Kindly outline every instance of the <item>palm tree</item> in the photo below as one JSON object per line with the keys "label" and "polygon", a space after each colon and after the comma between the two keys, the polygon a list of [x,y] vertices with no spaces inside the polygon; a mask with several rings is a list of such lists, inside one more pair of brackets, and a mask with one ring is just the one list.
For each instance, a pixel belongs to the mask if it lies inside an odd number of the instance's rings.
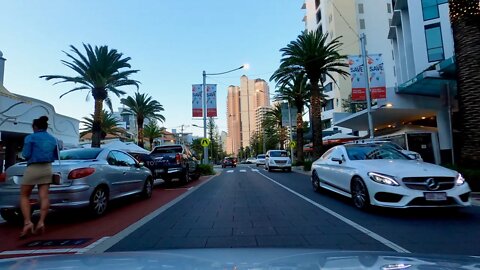
{"label": "palm tree", "polygon": [[462,140],[461,138],[460,161],[467,166],[472,166],[480,163],[480,104],[478,101],[480,98],[480,68],[480,7],[478,0],[449,0],[450,18],[452,26],[455,46],[455,53],[457,69],[457,83],[459,107],[459,115]]}
{"label": "palm tree", "polygon": [[65,52],[70,61],[62,60],[62,63],[77,73],[77,76],[47,75],[39,76],[48,80],[59,80],[54,84],[70,82],[79,85],[61,95],[60,98],[69,93],[82,90],[88,90],[87,98],[91,94],[95,101],[92,128],[92,147],[100,147],[101,133],[101,122],[102,118],[103,102],[106,102],[107,106],[112,110],[111,100],[109,94],[112,93],[118,97],[122,96],[126,93],[117,87],[134,85],[138,88],[138,81],[129,79],[129,76],[139,71],[137,70],[131,70],[130,62],[131,57],[123,57],[123,54],[114,49],[109,49],[108,46],[96,46],[93,49],[91,45],[82,44],[87,55],[82,54],[74,45],[69,46],[75,55]]}
{"label": "palm tree", "polygon": [[338,52],[342,43],[339,42],[339,36],[328,43],[328,35],[315,31],[303,31],[296,39],[280,50],[282,57],[280,66],[271,78],[277,81],[277,83],[284,84],[288,81],[288,74],[292,73],[296,74],[301,73],[305,73],[311,84],[311,95],[310,99],[312,119],[312,129],[314,157],[317,158],[321,155],[322,147],[321,104],[322,106],[321,93],[323,86],[325,77],[330,77],[335,83],[334,73],[344,76],[348,76],[346,57]]}
{"label": "palm tree", "polygon": [[281,84],[277,90],[277,93],[274,99],[280,101],[285,100],[289,103],[294,105],[297,109],[296,122],[296,135],[297,133],[296,144],[297,160],[302,163],[304,159],[303,154],[304,137],[303,122],[303,118],[304,106],[309,103],[309,99],[311,95],[310,90],[310,86],[306,84],[308,79],[304,73],[298,73],[296,74],[292,73],[288,75],[289,77],[288,82]]}
{"label": "palm tree", "polygon": [[144,147],[143,133],[144,125],[144,120],[147,119],[152,121],[154,120],[158,120],[161,122],[165,121],[165,117],[159,112],[164,111],[163,107],[157,100],[153,100],[152,97],[144,93],[143,94],[136,92],[134,96],[129,96],[126,98],[120,100],[122,104],[128,107],[128,110],[136,116],[138,139],[138,144],[140,147]]}
{"label": "palm tree", "polygon": [[[112,113],[102,109],[101,116],[101,140],[105,139],[106,135],[108,134],[116,136],[121,136],[122,130],[118,127],[119,121],[114,117]],[[82,137],[88,133],[92,132],[94,123],[94,114],[91,114],[90,117],[83,117],[81,122],[84,126],[81,130],[80,136]]]}
{"label": "palm tree", "polygon": [[[280,146],[280,149],[284,150],[285,142],[287,139],[287,130],[282,125],[282,111],[280,103],[276,103],[272,108],[272,109],[266,112],[264,122],[263,120],[262,126],[264,130],[268,130],[275,131],[276,135],[271,137],[278,137],[278,142]],[[262,136],[265,135],[264,133]]]}
{"label": "palm tree", "polygon": [[144,133],[144,137],[148,138],[150,147],[150,149],[153,149],[153,143],[154,139],[162,136],[163,134],[163,129],[158,126],[156,122],[157,121],[152,121],[145,125],[143,132]]}

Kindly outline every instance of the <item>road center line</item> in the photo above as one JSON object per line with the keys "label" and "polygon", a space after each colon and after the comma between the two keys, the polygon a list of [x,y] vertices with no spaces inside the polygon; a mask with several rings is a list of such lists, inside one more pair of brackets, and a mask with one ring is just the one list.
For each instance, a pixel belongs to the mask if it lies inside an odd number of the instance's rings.
{"label": "road center line", "polygon": [[267,179],[288,191],[304,200],[333,216],[349,225],[370,237],[378,241],[388,247],[400,253],[412,253],[404,248],[381,236],[375,233],[360,225],[349,219],[326,207],[321,205],[318,203],[285,186],[285,185],[281,184],[269,177],[260,172],[257,172],[261,175]]}

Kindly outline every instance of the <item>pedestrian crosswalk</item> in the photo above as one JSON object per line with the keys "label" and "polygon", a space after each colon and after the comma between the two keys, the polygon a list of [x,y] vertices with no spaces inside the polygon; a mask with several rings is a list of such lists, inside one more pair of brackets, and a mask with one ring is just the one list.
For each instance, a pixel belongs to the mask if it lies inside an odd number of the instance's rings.
{"label": "pedestrian crosswalk", "polygon": [[254,172],[258,172],[260,170],[256,169],[248,169],[250,170],[244,169],[232,169],[224,171],[227,173],[232,173],[236,172],[245,173],[248,171]]}

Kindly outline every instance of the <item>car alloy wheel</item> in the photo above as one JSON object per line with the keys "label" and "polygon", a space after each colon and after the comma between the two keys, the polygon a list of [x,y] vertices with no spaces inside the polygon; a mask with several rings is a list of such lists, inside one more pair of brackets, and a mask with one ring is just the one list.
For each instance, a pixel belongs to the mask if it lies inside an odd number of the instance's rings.
{"label": "car alloy wheel", "polygon": [[360,209],[364,209],[368,207],[370,205],[368,191],[364,183],[360,178],[357,177],[352,180],[351,187],[351,189],[352,199],[355,206]]}
{"label": "car alloy wheel", "polygon": [[108,193],[106,189],[102,187],[97,187],[92,195],[91,202],[91,209],[94,215],[99,216],[103,215],[107,209],[108,205]]}
{"label": "car alloy wheel", "polygon": [[312,186],[314,191],[316,192],[320,192],[321,188],[320,180],[315,170],[312,174]]}

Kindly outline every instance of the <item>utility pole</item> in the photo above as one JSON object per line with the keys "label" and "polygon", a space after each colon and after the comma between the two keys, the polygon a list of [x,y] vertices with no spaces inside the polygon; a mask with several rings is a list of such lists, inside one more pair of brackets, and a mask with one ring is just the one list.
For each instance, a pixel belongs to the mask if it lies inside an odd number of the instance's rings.
{"label": "utility pole", "polygon": [[368,124],[369,134],[369,138],[372,139],[374,138],[374,132],[372,115],[371,104],[371,96],[369,78],[368,68],[367,55],[365,41],[366,37],[364,33],[362,33],[360,37],[362,54],[364,73],[366,85],[366,90],[367,108]]}

